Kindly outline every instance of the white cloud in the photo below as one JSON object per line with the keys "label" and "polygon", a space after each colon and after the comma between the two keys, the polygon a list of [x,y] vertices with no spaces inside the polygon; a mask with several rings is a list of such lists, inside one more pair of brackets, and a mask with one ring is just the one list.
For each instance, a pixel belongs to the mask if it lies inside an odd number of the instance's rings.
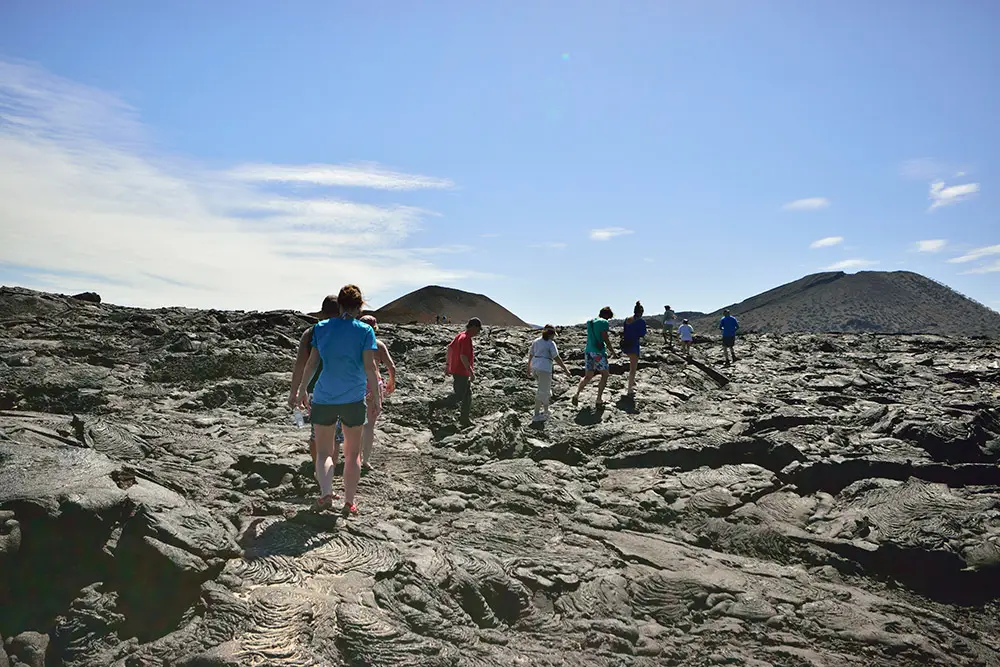
{"label": "white cloud", "polygon": [[962,274],[982,274],[1000,272],[1000,260],[996,260],[993,262],[962,272]]}
{"label": "white cloud", "polygon": [[450,181],[389,171],[375,166],[237,167],[220,173],[155,153],[133,109],[113,96],[53,76],[33,66],[0,62],[0,264],[25,274],[25,286],[64,292],[97,289],[109,302],[143,306],[179,305],[255,309],[286,308],[315,309],[321,296],[348,282],[358,283],[369,297],[403,287],[452,282],[475,273],[442,269],[430,260],[435,256],[466,251],[464,247],[409,248],[430,212],[405,205],[378,205],[325,197],[312,188],[307,196],[263,190],[256,184],[264,179],[319,185],[351,185],[396,190],[418,187],[450,187]]}
{"label": "white cloud", "polygon": [[383,169],[373,164],[366,164],[346,166],[321,164],[305,165],[283,165],[253,164],[233,168],[229,173],[235,180],[250,182],[278,182],[308,184],[322,186],[362,187],[389,190],[449,189],[454,187],[454,183],[447,179],[395,172]]}
{"label": "white cloud", "polygon": [[592,229],[589,235],[591,240],[600,241],[605,241],[618,236],[633,234],[632,230],[619,227],[610,227],[606,228]]}
{"label": "white cloud", "polygon": [[947,240],[941,239],[933,239],[931,240],[923,240],[916,242],[914,249],[915,251],[925,253],[935,253],[941,251],[947,244]]}
{"label": "white cloud", "polygon": [[840,244],[844,241],[844,238],[839,236],[835,236],[833,237],[827,237],[819,239],[810,244],[810,248],[815,249],[834,246]]}
{"label": "white cloud", "polygon": [[826,267],[823,270],[832,271],[838,271],[845,270],[860,269],[878,265],[880,262],[865,259],[856,258],[839,261]]}
{"label": "white cloud", "polygon": [[816,210],[828,207],[831,203],[829,199],[822,197],[814,197],[795,200],[784,204],[782,208],[785,210],[799,211]]}
{"label": "white cloud", "polygon": [[1000,254],[1000,244],[973,249],[973,250],[961,256],[949,259],[948,263],[964,263],[977,260],[986,257]]}
{"label": "white cloud", "polygon": [[971,183],[949,186],[945,186],[944,182],[940,180],[936,180],[930,184],[929,193],[929,198],[933,201],[928,210],[932,211],[937,208],[958,203],[967,199],[972,195],[978,192],[980,188],[979,183]]}
{"label": "white cloud", "polygon": [[544,243],[540,243],[532,244],[528,247],[539,249],[563,249],[567,247],[567,244],[562,242],[546,242]]}

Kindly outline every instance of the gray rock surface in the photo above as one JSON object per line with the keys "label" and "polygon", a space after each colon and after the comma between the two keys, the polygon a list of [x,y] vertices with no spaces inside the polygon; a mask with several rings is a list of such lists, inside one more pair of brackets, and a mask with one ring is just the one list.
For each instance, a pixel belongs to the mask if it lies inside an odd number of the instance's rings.
{"label": "gray rock surface", "polygon": [[[741,338],[735,366],[718,367],[722,350],[698,344],[695,364],[687,364],[652,341],[644,353],[635,401],[624,400],[624,367],[615,363],[604,410],[594,410],[591,386],[576,410],[570,405],[571,379],[557,373],[551,421],[532,427],[533,383],[524,374],[523,354],[535,333],[522,329],[489,329],[478,339],[472,428],[443,409],[428,423],[427,402],[448,389],[441,375],[446,344],[458,327],[381,327],[400,369],[399,390],[387,400],[377,433],[375,471],[362,478],[358,517],[346,521],[309,511],[316,489],[302,431],[294,427],[285,405],[295,340],[310,319],[297,314],[123,308],[5,287],[0,293],[0,630],[10,664],[90,665],[781,665],[1000,665],[997,602],[1000,592],[1000,343],[935,336],[768,334]],[[572,368],[581,367],[582,333],[570,328],[557,339]],[[705,374],[703,367],[721,370],[727,383]]]}

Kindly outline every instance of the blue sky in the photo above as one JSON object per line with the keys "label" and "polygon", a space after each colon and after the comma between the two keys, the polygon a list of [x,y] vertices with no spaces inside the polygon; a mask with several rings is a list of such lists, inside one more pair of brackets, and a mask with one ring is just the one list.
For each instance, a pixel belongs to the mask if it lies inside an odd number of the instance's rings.
{"label": "blue sky", "polygon": [[0,282],[56,291],[96,290],[113,303],[258,309],[318,307],[323,295],[356,281],[375,307],[429,282],[485,293],[531,322],[581,322],[607,303],[623,314],[640,298],[653,313],[669,302],[676,309],[711,310],[824,268],[914,270],[939,280],[995,308],[1000,307],[1000,226],[997,222],[1000,97],[1000,5],[989,0],[948,3],[913,0],[810,2],[469,2],[185,1],[162,3],[5,0],[0,15]]}

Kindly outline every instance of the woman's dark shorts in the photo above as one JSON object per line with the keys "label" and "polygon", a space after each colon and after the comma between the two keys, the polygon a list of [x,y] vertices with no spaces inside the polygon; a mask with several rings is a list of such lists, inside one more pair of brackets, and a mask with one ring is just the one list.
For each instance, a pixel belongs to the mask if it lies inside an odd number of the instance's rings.
{"label": "woman's dark shorts", "polygon": [[735,336],[722,336],[722,343],[725,348],[730,348],[734,347],[736,338]]}
{"label": "woman's dark shorts", "polygon": [[366,402],[363,400],[353,403],[332,405],[328,404],[312,404],[311,409],[311,422],[317,425],[326,426],[333,426],[339,418],[343,426],[350,427],[365,426],[367,419],[367,411]]}

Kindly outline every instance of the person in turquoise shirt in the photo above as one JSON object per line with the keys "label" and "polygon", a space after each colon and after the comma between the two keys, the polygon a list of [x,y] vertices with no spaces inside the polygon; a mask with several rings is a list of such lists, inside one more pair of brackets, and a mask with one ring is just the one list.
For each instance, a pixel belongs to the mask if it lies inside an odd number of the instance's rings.
{"label": "person in turquoise shirt", "polygon": [[600,310],[598,317],[587,322],[587,342],[585,350],[585,374],[578,385],[576,393],[571,400],[574,406],[578,405],[580,393],[597,372],[601,374],[601,378],[599,382],[596,404],[598,408],[603,406],[602,397],[609,375],[608,351],[613,350],[609,336],[610,324],[608,320],[613,317],[613,311],[608,305]]}
{"label": "person in turquoise shirt", "polygon": [[[346,518],[357,513],[355,498],[360,474],[363,430],[370,406],[377,413],[381,406],[381,394],[375,391],[366,399],[367,387],[378,387],[378,372],[375,356],[378,350],[373,328],[359,320],[364,301],[360,289],[355,285],[346,285],[337,296],[341,317],[324,320],[316,325],[311,338],[312,349],[301,380],[297,403],[304,407],[311,406],[311,422],[315,425],[317,457],[315,466],[321,494],[316,509],[324,510],[331,509],[333,501],[340,497],[331,489],[335,462],[333,455],[336,422],[341,421],[344,433],[344,505],[341,515]],[[323,367],[310,398],[308,384],[321,362]]]}

